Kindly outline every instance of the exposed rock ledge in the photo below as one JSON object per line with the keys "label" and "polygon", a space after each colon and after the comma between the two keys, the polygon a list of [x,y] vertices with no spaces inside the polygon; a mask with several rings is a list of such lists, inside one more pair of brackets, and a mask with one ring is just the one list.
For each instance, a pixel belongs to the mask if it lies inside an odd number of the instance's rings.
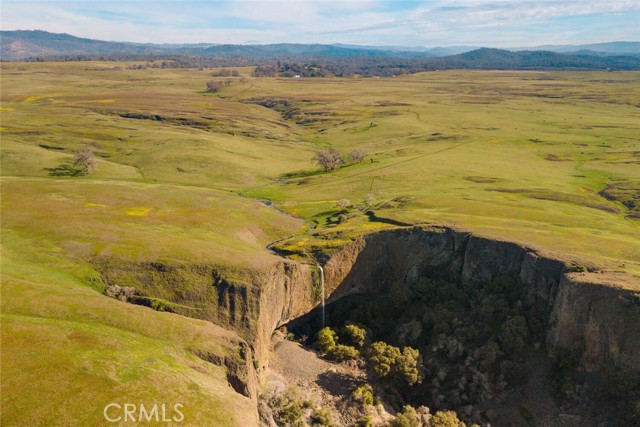
{"label": "exposed rock ledge", "polygon": [[640,296],[636,291],[619,287],[609,276],[592,273],[570,273],[564,262],[538,255],[534,250],[511,243],[481,237],[443,227],[431,228],[415,228],[380,232],[358,239],[329,260],[325,267],[325,275],[331,302],[352,293],[384,291],[385,284],[401,281],[411,282],[421,275],[435,271],[448,274],[452,279],[471,284],[483,282],[502,276],[525,284],[529,290],[529,298],[538,297],[547,302],[550,309],[549,328],[546,341],[547,350],[552,354],[561,349],[570,351],[579,356],[586,371],[605,369],[612,366],[640,371]]}
{"label": "exposed rock ledge", "polygon": [[[550,315],[546,346],[551,355],[561,349],[571,351],[580,358],[584,368],[590,371],[605,369],[612,366],[640,371],[640,298],[637,291],[614,286],[605,275],[582,273],[569,273],[565,263],[538,254],[533,250],[508,242],[498,241],[443,227],[412,227],[378,232],[359,238],[332,256],[324,266],[327,292],[330,302],[355,293],[384,292],[386,284],[401,282],[410,283],[422,275],[437,272],[454,280],[472,284],[502,277],[528,285],[528,298],[540,298],[548,303]],[[254,271],[235,274],[212,265],[201,265],[155,262],[148,266],[101,260],[98,267],[107,283],[130,283],[144,295],[174,303],[173,311],[186,315],[205,319],[235,330],[248,342],[251,349],[246,352],[246,359],[260,370],[268,365],[270,337],[274,329],[312,310],[318,303],[318,284],[314,277],[315,267],[283,259],[266,271]],[[235,383],[234,388],[254,392],[255,388]],[[253,372],[236,377],[253,378]],[[180,283],[189,283],[186,291]]]}

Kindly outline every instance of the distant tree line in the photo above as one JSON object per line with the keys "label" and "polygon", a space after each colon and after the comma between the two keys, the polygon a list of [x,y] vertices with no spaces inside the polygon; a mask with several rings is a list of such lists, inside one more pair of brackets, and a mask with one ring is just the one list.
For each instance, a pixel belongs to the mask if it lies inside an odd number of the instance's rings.
{"label": "distant tree line", "polygon": [[353,76],[370,77],[388,77],[427,71],[454,69],[494,69],[527,70],[552,69],[599,70],[609,69],[620,70],[640,69],[640,56],[618,56],[570,55],[544,51],[522,52],[513,52],[496,49],[481,49],[454,56],[421,58],[383,57],[279,57],[273,58],[233,56],[167,55],[121,54],[99,55],[74,55],[31,58],[29,61],[142,61],[131,68],[214,68],[256,66],[254,77],[349,77]]}
{"label": "distant tree line", "polygon": [[241,76],[238,70],[234,69],[224,68],[217,70],[212,73],[212,76],[217,77],[239,77]]}

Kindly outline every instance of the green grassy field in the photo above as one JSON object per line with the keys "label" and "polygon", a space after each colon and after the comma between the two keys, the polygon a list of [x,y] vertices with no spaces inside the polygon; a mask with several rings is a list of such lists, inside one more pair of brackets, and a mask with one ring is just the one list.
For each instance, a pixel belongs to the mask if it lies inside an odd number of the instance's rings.
{"label": "green grassy field", "polygon": [[[103,425],[100,411],[111,399],[169,401],[185,398],[186,417],[196,425],[245,425],[252,412],[250,400],[229,391],[222,370],[195,357],[192,352],[204,346],[214,352],[231,351],[238,339],[211,324],[120,302],[102,295],[103,285],[95,267],[96,260],[206,262],[241,269],[261,269],[278,259],[265,248],[271,241],[301,257],[315,248],[329,250],[360,234],[394,226],[365,215],[368,208],[378,217],[410,224],[444,224],[496,238],[518,242],[578,263],[627,274],[629,286],[638,286],[640,274],[640,73],[447,71],[384,79],[239,79],[216,95],[204,92],[210,72],[169,69],[129,70],[127,64],[97,63],[3,63],[1,104],[2,246],[2,425]],[[311,159],[316,151],[333,147],[345,156],[355,147],[367,153],[363,162],[320,173]],[[95,173],[85,176],[66,176],[75,151],[87,145],[99,156]],[[352,205],[344,212],[335,202],[346,197]],[[264,205],[259,199],[271,199],[279,210]]]}
{"label": "green grassy field", "polygon": [[[310,94],[303,90],[314,82],[256,81],[255,95],[276,84],[278,98],[315,98],[313,103],[300,104],[301,116],[314,118],[313,113],[324,111],[335,113],[325,121],[306,126],[303,138],[319,147],[331,145],[346,154],[355,147],[369,153],[363,164],[351,165],[338,172],[296,177],[245,193],[289,203],[285,208],[321,223],[339,198],[346,198],[358,204],[370,193],[377,215],[411,223],[422,222],[452,225],[502,239],[516,241],[562,257],[595,263],[612,270],[640,273],[638,218],[619,202],[608,200],[597,193],[608,185],[629,185],[636,201],[640,184],[640,138],[637,73],[458,72],[454,71],[385,80],[348,80],[318,84]],[[253,95],[233,88],[226,93],[234,99]],[[339,227],[356,231],[361,225],[356,215],[353,228],[348,223]]]}
{"label": "green grassy field", "polygon": [[[152,405],[166,403],[167,407],[182,403],[185,419],[196,425],[236,426],[253,424],[254,403],[250,399],[235,393],[228,387],[224,368],[204,361],[195,354],[208,353],[234,357],[239,340],[236,335],[210,323],[128,304],[103,296],[77,278],[78,271],[76,266],[53,255],[26,259],[27,251],[15,253],[10,242],[3,244],[2,307],[1,323],[2,347],[2,425],[59,426],[105,426],[103,410],[110,402],[122,405],[129,403]],[[161,421],[150,425],[167,425]],[[109,414],[114,418],[118,411]]]}

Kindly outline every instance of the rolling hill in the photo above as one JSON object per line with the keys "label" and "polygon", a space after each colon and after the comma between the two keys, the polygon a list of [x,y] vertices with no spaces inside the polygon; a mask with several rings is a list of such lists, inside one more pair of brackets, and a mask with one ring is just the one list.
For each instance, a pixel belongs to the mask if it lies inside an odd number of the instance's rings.
{"label": "rolling hill", "polygon": [[22,60],[37,57],[59,57],[75,55],[84,55],[105,56],[118,54],[141,55],[176,55],[235,56],[253,58],[300,57],[390,57],[421,57],[432,56],[423,52],[408,52],[372,47],[348,47],[326,44],[299,44],[289,43],[258,45],[224,44],[146,44],[103,41],[76,37],[68,34],[58,34],[37,30],[33,31],[19,30],[17,31],[0,31],[1,54],[3,60]]}
{"label": "rolling hill", "polygon": [[[527,315],[539,336],[523,335],[529,345],[518,366],[531,367],[546,347],[575,355],[576,369],[608,367],[640,371],[638,320],[640,281],[638,202],[640,72],[512,71],[453,70],[379,78],[255,78],[252,67],[234,67],[238,74],[216,94],[205,91],[215,72],[189,68],[165,68],[110,61],[3,62],[1,100],[2,267],[0,309],[2,333],[2,426],[105,426],[104,408],[110,403],[184,404],[185,426],[258,427],[258,376],[268,375],[272,331],[320,305],[322,293],[328,296],[327,317],[332,327],[342,326],[331,314],[356,291],[383,298],[386,313],[403,315],[401,321],[380,317],[379,325],[393,325],[386,336],[400,336],[409,323],[426,331],[419,345],[429,369],[442,361],[430,351],[438,334],[431,318],[455,326],[454,311],[432,313],[429,303],[455,292],[457,302],[479,289],[517,290],[503,303],[489,294],[476,307],[528,308],[518,289],[524,283],[547,304]],[[530,64],[566,56],[483,49],[453,57],[458,64]],[[549,392],[534,391],[535,401],[508,400],[515,425],[564,413],[535,404]],[[362,162],[348,160],[339,170],[321,171],[312,160],[320,151],[333,149],[347,160],[355,149],[365,154]],[[474,280],[441,286],[441,297],[427,282],[436,269]],[[85,175],[73,173],[77,152],[89,148],[97,158],[94,172]],[[611,381],[621,404],[638,402],[624,383]],[[458,402],[415,401],[437,410],[462,408]],[[596,396],[592,404],[609,419],[615,408]],[[490,373],[499,383],[505,365],[498,362]],[[531,377],[546,383],[545,371],[530,370]],[[353,402],[352,386],[345,387],[347,402]],[[571,382],[573,365],[561,371]],[[435,369],[423,382],[428,387],[437,373]],[[464,309],[471,303],[440,304]],[[589,415],[580,405],[573,413]],[[315,263],[323,265],[323,282]]]}
{"label": "rolling hill", "polygon": [[[259,65],[286,58],[299,62],[306,62],[312,59],[323,65],[337,61],[365,61],[369,64],[380,65],[384,68],[410,69],[411,73],[439,69],[552,69],[640,69],[640,44],[635,42],[617,42],[578,46],[553,46],[515,51],[501,49],[464,47],[438,48],[340,45],[336,44],[302,44],[288,43],[257,45],[223,44],[147,44],[103,41],[76,37],[68,34],[57,34],[44,31],[19,31],[0,31],[1,60],[8,61],[43,59],[156,59],[195,56],[205,58],[244,58],[243,63],[238,65]],[[390,73],[375,73],[384,75]]]}

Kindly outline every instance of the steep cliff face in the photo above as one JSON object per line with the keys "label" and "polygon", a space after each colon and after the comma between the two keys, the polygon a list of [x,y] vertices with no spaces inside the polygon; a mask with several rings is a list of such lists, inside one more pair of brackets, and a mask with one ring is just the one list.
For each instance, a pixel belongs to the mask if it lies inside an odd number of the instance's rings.
{"label": "steep cliff face", "polygon": [[284,260],[278,261],[264,271],[247,270],[243,271],[233,270],[212,264],[194,264],[183,262],[156,261],[135,263],[111,259],[94,260],[94,264],[101,273],[109,293],[131,302],[206,320],[234,330],[249,344],[243,352],[253,365],[264,367],[268,363],[270,335],[280,324],[310,311],[315,303],[313,295],[315,285],[312,272],[316,267]]}
{"label": "steep cliff face", "polygon": [[280,262],[273,266],[263,278],[260,284],[260,294],[259,303],[260,311],[257,321],[254,345],[257,361],[261,369],[268,365],[270,337],[274,330],[281,325],[311,310],[318,301],[314,301],[314,289],[316,285],[312,271],[315,267],[309,265],[292,262]]}
{"label": "steep cliff face", "polygon": [[547,339],[547,347],[552,353],[559,350],[567,350],[580,356],[581,363],[587,371],[596,371],[604,367],[614,366],[640,372],[640,300],[637,293],[603,284],[587,274],[566,274],[562,279],[553,306],[550,321],[550,327]]}
{"label": "steep cliff face", "polygon": [[351,294],[384,292],[390,284],[400,282],[411,284],[423,275],[439,275],[466,284],[478,284],[500,278],[524,284],[529,293],[524,298],[542,300],[547,304],[550,313],[546,346],[551,355],[560,350],[569,350],[578,357],[586,370],[597,370],[613,366],[640,371],[640,305],[635,292],[608,284],[606,276],[584,273],[568,273],[565,263],[538,254],[531,249],[514,244],[480,237],[446,228],[412,228],[382,232],[364,237],[354,242],[328,261],[325,268],[330,303]]}
{"label": "steep cliff face", "polygon": [[[426,228],[413,227],[380,232],[359,238],[332,256],[324,266],[326,294],[330,303],[348,295],[385,292],[389,285],[401,282],[411,285],[424,275],[438,275],[463,284],[478,284],[500,278],[524,284],[529,292],[523,297],[545,301],[550,314],[546,346],[551,354],[560,350],[567,350],[578,355],[587,371],[613,366],[640,371],[640,304],[635,292],[613,286],[598,275],[570,274],[563,262],[539,255],[535,251],[512,243],[493,240],[442,227]],[[235,375],[241,383],[233,387],[255,396],[255,388],[252,384],[253,365],[263,369],[268,363],[270,337],[274,329],[310,311],[319,304],[317,267],[286,260],[278,260],[265,271],[230,271],[218,266],[170,262],[134,263],[101,259],[94,263],[101,272],[106,284],[135,288],[137,302],[185,315],[204,319],[234,330],[248,343],[243,353],[251,373]]]}

